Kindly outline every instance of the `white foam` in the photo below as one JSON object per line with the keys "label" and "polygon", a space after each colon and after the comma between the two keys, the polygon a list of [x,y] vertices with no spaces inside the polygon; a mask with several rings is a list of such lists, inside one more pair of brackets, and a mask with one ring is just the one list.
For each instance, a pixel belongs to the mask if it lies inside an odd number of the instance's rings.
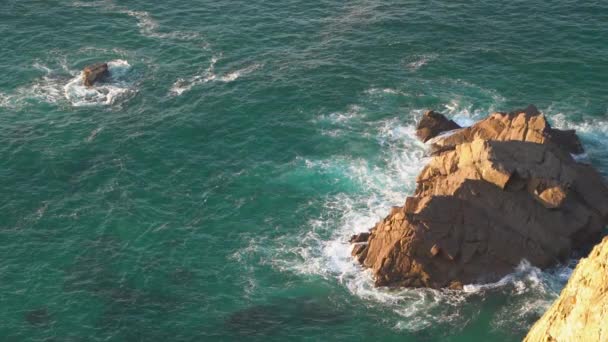
{"label": "white foam", "polygon": [[160,32],[158,31],[159,25],[157,21],[153,19],[149,12],[145,11],[137,11],[122,9],[118,12],[124,13],[132,17],[136,18],[138,26],[142,35],[153,38],[165,39],[188,40],[199,40],[202,38],[199,33],[190,31],[180,31]]}
{"label": "white foam", "polygon": [[[380,156],[373,162],[359,158],[340,156],[319,160],[297,157],[292,166],[297,169],[303,169],[321,178],[334,179],[350,190],[326,197],[323,205],[324,209],[320,217],[310,220],[303,234],[296,237],[282,237],[277,242],[278,246],[266,255],[267,263],[280,270],[318,276],[339,281],[353,294],[368,301],[368,304],[392,309],[400,318],[394,324],[395,329],[413,331],[421,330],[436,324],[446,324],[458,325],[471,319],[470,313],[462,313],[470,297],[480,297],[491,291],[510,291],[518,306],[502,308],[505,317],[494,317],[498,325],[533,314],[535,308],[549,305],[565,282],[573,266],[569,265],[545,273],[523,261],[512,273],[493,284],[467,284],[464,291],[417,289],[394,290],[383,288],[375,288],[372,275],[355,262],[350,254],[352,246],[348,242],[351,235],[367,231],[389,212],[391,205],[402,205],[406,196],[414,191],[416,176],[427,161],[427,147],[415,137],[415,123],[404,123],[397,118],[364,123],[361,119],[366,111],[365,106],[350,106],[348,111],[319,116],[314,122],[322,126],[330,123],[333,127],[351,129],[351,134],[370,134],[381,147]],[[492,110],[471,110],[454,101],[446,104],[450,116],[474,120]],[[410,116],[421,117],[423,110],[411,111]],[[525,303],[535,303],[533,307]]]}
{"label": "white foam", "polygon": [[231,82],[236,80],[242,76],[246,75],[262,67],[262,64],[253,64],[251,65],[238,70],[231,72],[230,72],[219,78],[222,82]]}
{"label": "white foam", "polygon": [[[127,61],[119,59],[107,62],[111,77],[110,82],[96,84],[95,86],[88,88],[82,85],[82,79],[81,72],[69,69],[66,59],[61,57],[60,62],[61,73],[38,62],[34,63],[33,67],[44,72],[43,76],[29,85],[19,87],[11,94],[0,94],[0,106],[5,107],[18,108],[32,101],[56,104],[67,101],[73,106],[108,105],[115,103],[117,99],[135,91],[132,84],[128,80],[128,74],[131,67]],[[63,77],[66,73],[72,75],[70,79]]]}
{"label": "white foam", "polygon": [[412,61],[407,64],[408,69],[412,71],[416,71],[418,70],[429,62],[437,58],[439,56],[436,54],[422,54],[424,55],[414,56],[415,60]]}
{"label": "white foam", "polygon": [[323,114],[317,117],[313,122],[327,122],[333,124],[344,124],[353,120],[362,118],[365,115],[361,112],[362,108],[357,105],[350,105],[346,111],[340,112],[335,112],[328,114]]}
{"label": "white foam", "polygon": [[180,78],[173,84],[169,91],[169,96],[179,96],[186,92],[191,90],[195,86],[213,81],[217,81],[227,83],[232,82],[262,67],[264,64],[253,64],[238,70],[226,73],[222,76],[215,75],[215,65],[219,58],[219,56],[213,56],[208,67],[202,74],[195,75],[188,79]]}
{"label": "white foam", "polygon": [[1,93],[0,91],[0,107],[8,108],[11,107],[11,99],[12,97],[4,93]]}
{"label": "white foam", "polygon": [[193,41],[203,40],[199,33],[192,31],[179,31],[159,32],[159,24],[148,11],[139,11],[131,10],[123,6],[118,6],[111,0],[103,0],[101,1],[94,1],[88,2],[76,1],[72,2],[72,6],[77,7],[95,7],[100,8],[106,11],[119,13],[128,15],[136,19],[139,30],[142,35],[148,37],[160,39],[169,39],[189,41],[195,40]]}
{"label": "white foam", "polygon": [[117,99],[121,98],[128,94],[133,92],[131,85],[125,78],[131,68],[130,64],[124,60],[119,59],[108,62],[108,67],[111,77],[111,82],[105,83],[98,83],[91,87],[83,86],[81,74],[73,78],[62,88],[64,96],[74,107],[104,105],[110,105],[115,103]]}
{"label": "white foam", "polygon": [[190,90],[195,86],[214,80],[217,76],[214,74],[214,70],[216,62],[218,61],[219,57],[213,56],[208,67],[202,74],[193,76],[189,79],[185,79],[181,78],[174,82],[169,92],[170,95],[175,96],[179,96],[186,92]]}
{"label": "white foam", "polygon": [[94,129],[86,139],[85,141],[87,142],[91,142],[95,139],[98,134],[103,128],[104,127],[99,127],[95,129]]}

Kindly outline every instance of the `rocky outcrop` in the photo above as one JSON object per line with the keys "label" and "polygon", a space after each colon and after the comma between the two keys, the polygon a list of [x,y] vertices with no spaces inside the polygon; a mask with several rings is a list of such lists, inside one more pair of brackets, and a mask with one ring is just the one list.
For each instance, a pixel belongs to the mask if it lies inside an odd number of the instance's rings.
{"label": "rocky outcrop", "polygon": [[444,132],[453,130],[457,129],[461,127],[453,121],[448,119],[444,116],[440,114],[433,111],[427,111],[422,117],[418,125],[416,133],[417,136],[421,141],[426,142],[432,138],[435,137]]}
{"label": "rocky outcrop", "polygon": [[460,288],[462,284],[495,281],[509,273],[524,259],[541,268],[548,267],[568,257],[572,250],[598,241],[600,234],[608,219],[608,189],[598,173],[590,166],[576,161],[569,153],[582,152],[581,144],[573,132],[552,129],[542,114],[531,106],[523,110],[507,113],[496,113],[470,127],[436,137],[424,133],[425,138],[432,139],[433,157],[417,177],[417,186],[414,196],[407,198],[404,206],[393,208],[390,214],[367,233],[353,237],[353,254],[360,263],[373,271],[377,286],[444,287]]}
{"label": "rocky outcrop", "polygon": [[574,271],[566,286],[562,291],[558,299],[532,328],[524,341],[529,342],[607,341],[608,341],[608,236],[594,248],[587,258],[581,260]]}
{"label": "rocky outcrop", "polygon": [[98,63],[85,67],[83,70],[82,76],[83,80],[83,84],[88,87],[92,87],[95,82],[101,81],[105,78],[109,76],[109,71],[107,63]]}

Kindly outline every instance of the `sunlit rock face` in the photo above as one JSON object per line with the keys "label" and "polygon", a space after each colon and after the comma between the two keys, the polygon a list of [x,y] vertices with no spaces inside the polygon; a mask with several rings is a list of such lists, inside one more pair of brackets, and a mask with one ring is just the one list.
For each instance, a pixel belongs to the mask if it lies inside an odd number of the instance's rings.
{"label": "sunlit rock face", "polygon": [[587,258],[582,259],[575,269],[568,283],[556,301],[542,317],[532,328],[525,339],[526,342],[589,341],[608,341],[608,236],[594,248]]}
{"label": "sunlit rock face", "polygon": [[[434,112],[427,112],[418,127],[424,131],[418,136],[432,144],[432,158],[417,178],[417,188],[413,196],[407,198],[403,206],[393,208],[388,216],[366,233],[353,237],[353,255],[363,266],[372,270],[377,286],[429,287],[434,288],[461,288],[463,284],[495,281],[509,273],[524,259],[537,267],[546,268],[566,259],[573,250],[597,242],[608,217],[608,189],[599,174],[589,165],[576,161],[571,154],[584,152],[574,131],[562,131],[551,128],[544,116],[533,105],[525,109],[507,113],[496,113],[470,127],[455,130],[446,118]],[[448,130],[453,132],[438,135]]]}

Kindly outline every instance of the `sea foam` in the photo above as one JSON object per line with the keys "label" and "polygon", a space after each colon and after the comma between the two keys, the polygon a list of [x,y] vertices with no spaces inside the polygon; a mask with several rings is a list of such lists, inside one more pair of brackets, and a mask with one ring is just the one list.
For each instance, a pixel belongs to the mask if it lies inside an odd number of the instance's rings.
{"label": "sea foam", "polygon": [[116,100],[134,91],[131,86],[126,77],[131,67],[127,61],[119,59],[108,62],[108,67],[111,77],[110,82],[97,83],[92,87],[83,86],[81,74],[73,78],[63,87],[63,93],[66,99],[74,106],[112,105]]}
{"label": "sea foam", "polygon": [[[377,162],[348,156],[337,156],[327,159],[296,158],[293,166],[325,178],[348,183],[344,191],[326,197],[323,204],[324,209],[322,215],[307,222],[307,227],[300,236],[279,238],[274,254],[269,251],[268,261],[273,267],[284,271],[333,279],[343,285],[353,294],[367,301],[369,305],[391,309],[396,315],[392,324],[396,330],[419,331],[438,324],[447,324],[454,328],[462,326],[471,318],[472,302],[493,293],[509,293],[511,299],[492,319],[492,325],[516,324],[515,320],[526,319],[520,329],[526,329],[527,320],[537,318],[538,311],[550,304],[567,280],[575,262],[543,272],[524,261],[511,273],[494,284],[467,284],[463,291],[420,289],[398,289],[376,288],[370,271],[363,268],[354,261],[350,254],[352,248],[348,240],[351,235],[367,231],[388,213],[391,206],[402,205],[406,196],[414,191],[416,176],[428,160],[428,149],[415,137],[415,122],[404,122],[398,119],[366,120],[366,107],[358,104],[343,113],[336,113],[320,116],[313,121],[325,129],[328,124],[338,130],[341,126],[353,134],[370,135],[382,149]],[[453,101],[446,103],[451,117],[461,117],[460,123],[465,124],[491,112],[493,108],[482,110],[459,109],[460,104]],[[420,118],[424,110],[410,111],[410,116]],[[368,92],[369,96],[376,96],[377,92]],[[394,96],[389,92],[385,92],[386,96]]]}

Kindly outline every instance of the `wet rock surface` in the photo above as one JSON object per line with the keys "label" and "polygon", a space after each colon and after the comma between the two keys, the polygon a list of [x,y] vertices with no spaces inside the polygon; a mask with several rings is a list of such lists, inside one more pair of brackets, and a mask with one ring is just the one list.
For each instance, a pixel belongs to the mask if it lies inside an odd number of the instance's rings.
{"label": "wet rock surface", "polygon": [[109,76],[109,71],[107,63],[97,63],[85,67],[82,74],[83,82],[85,86],[89,87],[93,86],[97,82],[102,81]]}
{"label": "wet rock surface", "polygon": [[[576,161],[571,154],[583,152],[576,133],[551,128],[545,117],[532,105],[525,109],[507,113],[496,113],[470,127],[457,130],[448,135],[420,134],[432,145],[433,157],[417,177],[417,189],[412,197],[408,197],[403,207],[394,207],[389,215],[368,232],[350,239],[355,243],[352,254],[363,266],[372,270],[377,286],[429,287],[461,289],[464,284],[495,281],[509,273],[525,258],[536,267],[546,268],[566,259],[574,250],[597,242],[608,219],[608,189],[599,174],[589,165]],[[421,130],[427,132],[426,127],[421,119]],[[439,123],[447,121],[437,117],[433,116]]]}

